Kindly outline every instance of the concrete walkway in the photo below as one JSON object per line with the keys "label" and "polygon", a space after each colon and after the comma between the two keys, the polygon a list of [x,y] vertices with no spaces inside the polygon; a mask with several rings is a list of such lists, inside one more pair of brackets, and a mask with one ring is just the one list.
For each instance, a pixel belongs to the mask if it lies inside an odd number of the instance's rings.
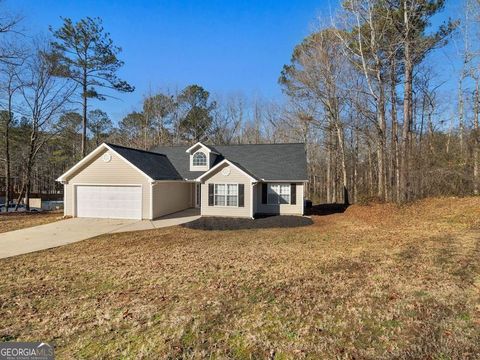
{"label": "concrete walkway", "polygon": [[136,231],[147,230],[178,225],[193,221],[200,218],[200,213],[199,209],[191,208],[182,211],[165,216],[155,220],[148,220],[138,221],[134,223],[123,226],[115,230],[111,231],[111,233],[125,232],[130,231]]}
{"label": "concrete walkway", "polygon": [[0,234],[0,258],[4,258],[60,246],[76,242],[107,233],[115,233],[129,231],[139,231],[177,225],[191,221],[200,217],[197,209],[187,209],[187,210],[166,216],[153,221],[147,220],[105,219],[81,218],[76,218],[61,220],[56,222]]}

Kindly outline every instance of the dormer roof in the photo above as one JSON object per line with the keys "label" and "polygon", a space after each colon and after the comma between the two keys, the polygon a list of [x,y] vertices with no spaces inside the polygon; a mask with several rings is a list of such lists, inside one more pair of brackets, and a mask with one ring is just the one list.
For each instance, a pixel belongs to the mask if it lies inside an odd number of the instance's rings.
{"label": "dormer roof", "polygon": [[198,142],[196,143],[187,149],[186,150],[187,153],[191,154],[193,150],[194,150],[198,147],[201,147],[208,151],[207,152],[219,155],[219,154],[215,148],[209,145],[203,144],[202,142]]}

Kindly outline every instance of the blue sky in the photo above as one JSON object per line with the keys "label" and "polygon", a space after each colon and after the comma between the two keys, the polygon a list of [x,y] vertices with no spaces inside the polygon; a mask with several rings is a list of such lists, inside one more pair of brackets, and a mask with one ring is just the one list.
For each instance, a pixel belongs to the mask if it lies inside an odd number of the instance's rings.
{"label": "blue sky", "polygon": [[[119,100],[109,100],[91,105],[106,110],[116,122],[130,111],[140,108],[142,96],[149,92],[164,89],[180,89],[189,84],[199,84],[214,94],[223,95],[239,93],[248,98],[278,99],[282,96],[277,80],[283,65],[289,61],[292,50],[317,24],[319,16],[328,18],[338,2],[334,0],[245,0],[241,1],[225,0],[128,1],[88,0],[77,1],[67,0],[6,0],[6,5],[12,10],[24,16],[24,27],[30,35],[48,34],[48,25],[58,28],[61,24],[60,16],[71,17],[74,21],[86,16],[100,16],[115,43],[124,49],[120,57],[126,63],[119,75],[135,86],[137,90],[131,94],[117,94]],[[454,13],[455,1],[451,0],[447,5],[447,10],[441,17]]]}
{"label": "blue sky", "polygon": [[124,49],[120,56],[126,64],[119,74],[137,88],[134,94],[119,94],[120,101],[110,100],[98,104],[116,120],[141,104],[142,96],[150,90],[181,88],[192,83],[200,84],[214,94],[240,93],[247,97],[277,98],[282,95],[277,80],[283,65],[289,61],[293,47],[309,33],[321,12],[328,16],[330,6],[327,1],[309,0],[296,1],[262,0],[231,1],[225,0],[125,1],[86,0],[82,1],[26,0],[7,0],[7,5],[25,17],[24,25],[31,34],[48,33],[48,26],[58,27],[61,23],[60,16],[68,17],[77,20],[84,16],[101,17],[114,42]]}

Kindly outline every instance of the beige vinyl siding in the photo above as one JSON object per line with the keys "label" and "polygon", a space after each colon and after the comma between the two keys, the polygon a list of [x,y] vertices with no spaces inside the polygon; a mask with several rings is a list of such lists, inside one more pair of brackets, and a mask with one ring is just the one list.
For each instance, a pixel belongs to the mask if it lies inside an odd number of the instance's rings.
{"label": "beige vinyl siding", "polygon": [[[142,219],[151,219],[151,203],[150,199],[151,185],[149,179],[143,174],[127,162],[118,156],[115,152],[106,149],[68,178],[68,183],[65,188],[65,215],[75,216],[75,193],[74,186],[82,184],[97,185],[142,185]],[[108,162],[103,161],[102,157],[107,151],[111,156],[111,160]]]}
{"label": "beige vinyl siding", "polygon": [[296,183],[296,205],[286,204],[272,205],[266,204],[262,204],[262,183],[258,183],[255,187],[256,189],[257,209],[257,213],[271,214],[292,215],[303,215],[304,191],[304,183]]}
{"label": "beige vinyl siding", "polygon": [[152,199],[153,203],[153,218],[156,218],[192,207],[194,198],[192,197],[193,193],[192,189],[195,185],[193,183],[181,182],[161,182],[153,185]]}
{"label": "beige vinyl siding", "polygon": [[[249,177],[235,167],[226,164],[216,169],[213,173],[208,176],[202,184],[201,193],[201,216],[214,216],[237,217],[251,217],[252,212],[251,209],[252,204],[251,201],[251,181]],[[208,206],[208,184],[216,184],[244,184],[244,207],[216,206]],[[222,169],[229,166],[230,170],[230,174],[226,176],[221,173]]]}
{"label": "beige vinyl siding", "polygon": [[73,188],[71,185],[65,184],[64,187],[64,215],[67,216],[73,216],[73,196],[72,194]]}
{"label": "beige vinyl siding", "polygon": [[73,190],[73,185],[71,184],[65,184],[64,187],[64,216],[72,216],[74,215],[74,211]]}

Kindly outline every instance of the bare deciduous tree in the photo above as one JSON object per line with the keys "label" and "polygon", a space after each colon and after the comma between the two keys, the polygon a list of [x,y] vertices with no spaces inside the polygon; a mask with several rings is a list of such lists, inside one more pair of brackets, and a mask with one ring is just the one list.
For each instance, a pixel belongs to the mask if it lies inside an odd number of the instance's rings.
{"label": "bare deciduous tree", "polygon": [[27,118],[30,129],[29,141],[25,149],[24,157],[25,161],[25,169],[23,183],[23,190],[25,194],[26,209],[29,210],[29,201],[31,186],[31,173],[36,160],[36,156],[46,143],[58,130],[56,127],[56,122],[61,114],[66,110],[66,106],[74,93],[76,88],[75,84],[67,80],[59,79],[54,76],[58,63],[52,62],[50,57],[45,56],[49,52],[41,45],[37,45],[32,55],[27,61],[25,70],[22,74],[23,85],[22,87],[23,109],[22,114]]}

